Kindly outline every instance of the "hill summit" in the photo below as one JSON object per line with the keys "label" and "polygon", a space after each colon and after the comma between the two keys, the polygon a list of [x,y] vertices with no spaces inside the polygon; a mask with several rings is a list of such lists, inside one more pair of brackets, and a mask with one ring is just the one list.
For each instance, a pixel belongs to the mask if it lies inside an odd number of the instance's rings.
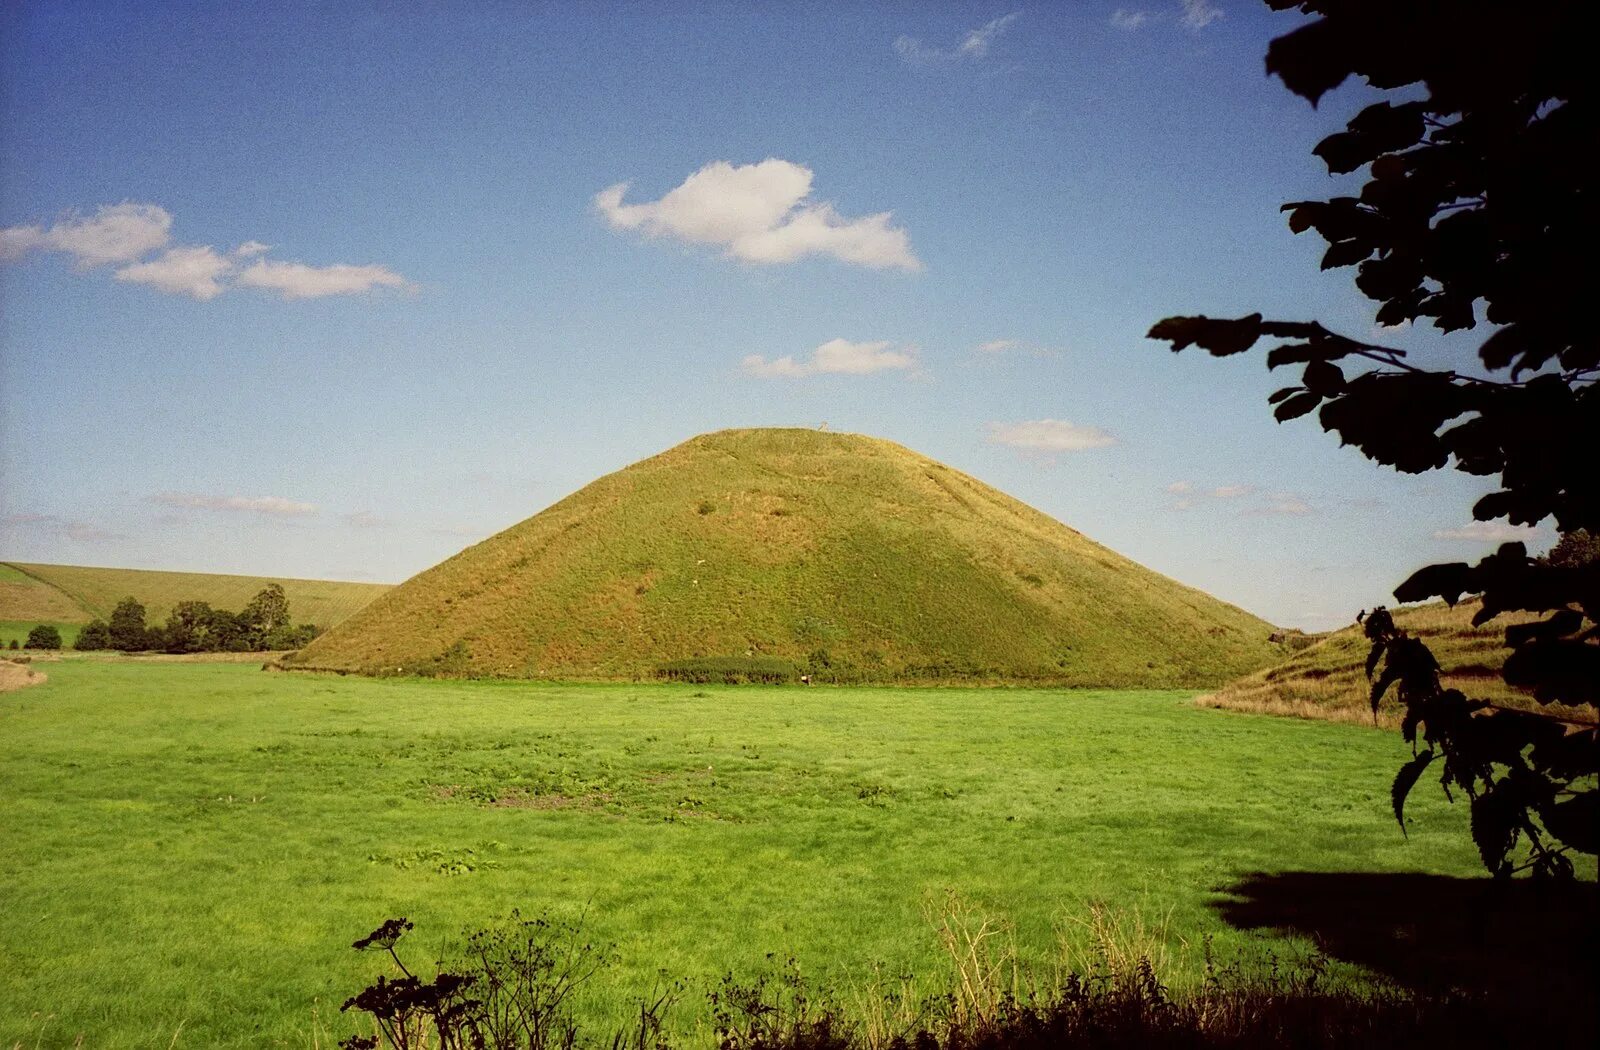
{"label": "hill summit", "polygon": [[655,677],[694,661],[794,666],[825,681],[1027,681],[1106,686],[1211,685],[1264,666],[1281,654],[1268,639],[1273,627],[1246,612],[1150,571],[988,485],[891,442],[864,436],[795,429],[745,429],[708,433],[596,481],[540,513],[460,553],[387,593],[286,661],[286,666],[360,672],[603,679]]}

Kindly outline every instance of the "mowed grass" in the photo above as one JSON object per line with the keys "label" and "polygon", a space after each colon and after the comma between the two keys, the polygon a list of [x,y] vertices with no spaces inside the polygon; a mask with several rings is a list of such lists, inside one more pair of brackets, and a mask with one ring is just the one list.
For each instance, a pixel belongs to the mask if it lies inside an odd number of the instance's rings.
{"label": "mowed grass", "polygon": [[1198,709],[1187,692],[711,687],[384,680],[262,673],[247,665],[66,659],[51,664],[48,684],[0,696],[0,1046],[168,1046],[324,1046],[355,1029],[336,1007],[379,971],[382,959],[347,948],[384,918],[405,914],[417,924],[406,954],[421,964],[446,952],[462,931],[519,909],[585,919],[589,937],[616,945],[618,964],[582,1008],[598,1021],[616,1016],[663,971],[691,982],[677,1025],[705,1024],[703,989],[723,973],[754,974],[772,952],[794,956],[817,981],[848,989],[880,961],[887,972],[935,973],[940,957],[923,908],[948,891],[1012,923],[1024,957],[1053,957],[1057,931],[1098,901],[1162,929],[1177,972],[1198,973],[1201,938],[1210,933],[1221,956],[1292,947],[1228,928],[1215,914],[1223,888],[1252,873],[1347,871],[1480,874],[1463,806],[1449,807],[1434,789],[1414,794],[1408,840],[1389,815],[1387,789],[1404,747],[1392,732]]}
{"label": "mowed grass", "polygon": [[132,595],[146,607],[147,623],[162,623],[178,601],[199,600],[229,611],[240,611],[260,589],[272,583],[283,585],[295,622],[332,626],[354,614],[392,586],[384,584],[26,563],[0,563],[0,620],[85,623],[94,617],[107,618],[121,600]]}

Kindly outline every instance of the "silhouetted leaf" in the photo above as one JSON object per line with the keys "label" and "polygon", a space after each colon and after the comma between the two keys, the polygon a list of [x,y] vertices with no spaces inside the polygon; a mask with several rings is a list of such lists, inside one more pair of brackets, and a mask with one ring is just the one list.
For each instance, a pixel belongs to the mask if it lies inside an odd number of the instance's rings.
{"label": "silhouetted leaf", "polygon": [[1402,602],[1415,602],[1438,596],[1453,606],[1463,593],[1468,593],[1472,588],[1471,568],[1464,562],[1429,565],[1414,573],[1393,592],[1396,600]]}
{"label": "silhouetted leaf", "polygon": [[1348,240],[1332,244],[1324,254],[1321,264],[1321,269],[1326,270],[1339,267],[1353,265],[1366,259],[1372,254],[1374,247],[1371,243],[1363,240]]}
{"label": "silhouetted leaf", "polygon": [[1268,404],[1276,404],[1295,393],[1303,388],[1299,386],[1288,386],[1275,391],[1268,399]]}
{"label": "silhouetted leaf", "polygon": [[1307,414],[1317,408],[1323,399],[1321,395],[1307,391],[1294,395],[1277,406],[1274,412],[1275,419],[1281,423]]}
{"label": "silhouetted leaf", "polygon": [[1600,798],[1593,789],[1568,800],[1548,807],[1541,814],[1546,829],[1563,843],[1581,852],[1593,855],[1600,852]]}
{"label": "silhouetted leaf", "polygon": [[1393,811],[1403,833],[1406,834],[1403,812],[1405,801],[1412,788],[1435,756],[1430,748],[1417,755],[1399,770],[1391,786],[1391,799]]}
{"label": "silhouetted leaf", "polygon": [[1303,374],[1304,385],[1310,391],[1326,397],[1340,393],[1345,387],[1344,372],[1336,365],[1326,360],[1315,360],[1307,364]]}
{"label": "silhouetted leaf", "polygon": [[1500,782],[1489,791],[1471,799],[1471,834],[1484,865],[1501,878],[1508,874],[1506,858],[1514,844],[1517,810],[1504,783]]}

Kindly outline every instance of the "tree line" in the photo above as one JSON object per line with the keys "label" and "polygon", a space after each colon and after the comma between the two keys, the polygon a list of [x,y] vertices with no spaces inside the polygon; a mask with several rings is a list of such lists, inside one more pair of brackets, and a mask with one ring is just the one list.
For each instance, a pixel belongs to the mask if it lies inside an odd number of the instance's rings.
{"label": "tree line", "polygon": [[276,583],[263,587],[239,613],[215,608],[200,600],[178,601],[163,625],[147,625],[145,607],[132,596],[122,599],[108,620],[95,619],[82,628],[73,646],[76,650],[159,651],[171,653],[236,652],[298,649],[313,640],[323,630],[315,624],[293,624],[285,591]]}

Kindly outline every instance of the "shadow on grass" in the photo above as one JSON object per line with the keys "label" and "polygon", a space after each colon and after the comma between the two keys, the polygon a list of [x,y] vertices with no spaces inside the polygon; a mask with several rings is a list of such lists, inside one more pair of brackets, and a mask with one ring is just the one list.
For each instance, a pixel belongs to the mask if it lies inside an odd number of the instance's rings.
{"label": "shadow on grass", "polygon": [[1553,997],[1593,1008],[1599,966],[1596,957],[1600,888],[1593,882],[1554,884],[1520,879],[1511,882],[1416,874],[1286,872],[1252,874],[1220,890],[1230,898],[1213,904],[1226,922],[1238,929],[1272,929],[1308,937],[1329,956],[1360,965],[1414,990],[1431,993],[1457,991],[1506,1001],[1550,1004]]}

